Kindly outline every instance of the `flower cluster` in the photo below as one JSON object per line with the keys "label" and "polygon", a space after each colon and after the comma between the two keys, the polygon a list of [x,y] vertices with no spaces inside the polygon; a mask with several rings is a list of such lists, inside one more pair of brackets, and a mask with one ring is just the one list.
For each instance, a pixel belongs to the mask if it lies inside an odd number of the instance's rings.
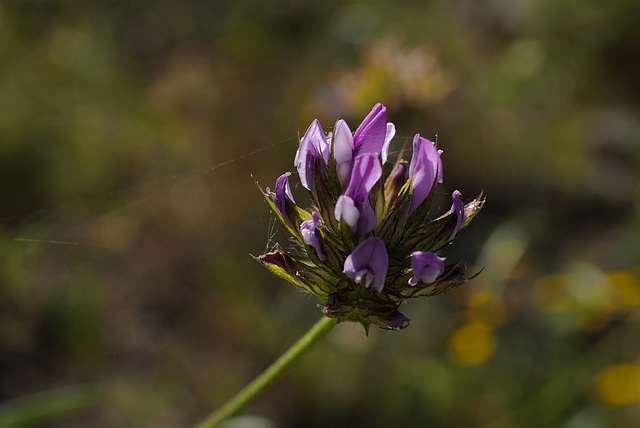
{"label": "flower cluster", "polygon": [[410,298],[440,294],[468,281],[465,262],[460,262],[445,265],[445,260],[436,253],[452,240],[478,214],[485,200],[480,197],[465,206],[457,190],[453,192],[451,209],[442,216],[431,218],[429,212],[435,186],[443,181],[441,153],[432,141],[417,135],[413,138],[413,149],[410,163],[402,159],[403,151],[386,177],[383,167],[388,158],[389,145],[395,134],[395,126],[387,121],[386,108],[378,103],[353,134],[344,120],[338,120],[332,133],[326,135],[317,119],[313,122],[300,141],[294,162],[302,186],[309,191],[314,205],[310,211],[296,205],[289,183],[290,172],[285,173],[277,179],[274,191],[259,188],[279,222],[303,249],[295,254],[285,251],[278,245],[274,251],[257,256],[256,260],[278,276],[320,298],[324,314],[329,317],[361,323],[367,331],[372,323],[386,329],[399,330],[409,325],[409,319],[398,311],[400,304]]}

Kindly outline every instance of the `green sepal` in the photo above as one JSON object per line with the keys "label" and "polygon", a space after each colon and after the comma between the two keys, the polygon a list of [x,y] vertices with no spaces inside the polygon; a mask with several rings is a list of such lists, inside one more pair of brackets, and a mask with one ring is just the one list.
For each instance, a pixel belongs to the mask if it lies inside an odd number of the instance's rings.
{"label": "green sepal", "polygon": [[440,217],[425,224],[406,240],[399,253],[408,256],[414,251],[426,251],[435,252],[449,242],[449,239],[455,227],[457,219],[454,213],[448,213]]}
{"label": "green sepal", "polygon": [[378,224],[382,221],[386,214],[386,206],[384,192],[384,172],[378,181],[374,185],[372,189],[369,194],[369,202],[375,214],[376,218],[376,224]]}
{"label": "green sepal", "polygon": [[[399,158],[385,182],[384,187],[385,209],[385,214],[393,209],[399,195],[400,191],[407,181],[408,167],[409,169],[408,163]],[[404,175],[393,174],[401,163],[403,163]]]}
{"label": "green sepal", "polygon": [[287,224],[279,211],[276,207],[268,193],[263,190],[253,175],[252,177],[261,194],[267,203],[270,209],[282,227],[293,237],[300,242],[302,242],[302,237],[299,230],[301,223],[312,218],[311,214],[300,208],[287,197],[289,196],[285,196],[285,210],[292,223],[292,225]]}
{"label": "green sepal", "polygon": [[250,256],[253,258],[276,276],[286,281],[295,286],[303,289],[311,293],[315,294],[313,289],[307,286],[296,273],[299,271],[299,267],[293,259],[287,254],[282,251],[280,246],[277,245],[276,250],[270,253],[263,254],[257,257],[252,255]]}
{"label": "green sepal", "polygon": [[401,301],[405,298],[401,293],[407,286],[407,274],[411,272],[410,261],[409,257],[389,257],[389,265],[385,282],[385,286],[383,291],[387,293],[392,298]]}
{"label": "green sepal", "polygon": [[336,254],[337,258],[340,262],[340,267],[349,254],[350,254],[354,247],[353,243],[349,244],[343,238],[342,234],[338,235],[328,229],[324,229],[321,231],[323,239],[326,239],[326,246],[328,250],[333,250],[333,253]]}
{"label": "green sepal", "polygon": [[334,289],[328,296],[324,304],[323,312],[327,317],[336,318],[340,321],[351,321],[360,323],[365,329],[367,334],[371,323],[375,324],[384,329],[395,330],[400,330],[409,326],[409,319],[407,318],[398,311],[399,303],[392,302],[384,299],[386,293],[377,294],[377,292],[359,286],[355,287],[343,287]]}
{"label": "green sepal", "polygon": [[[452,240],[451,236],[457,223],[457,219],[456,214],[449,211],[440,217],[425,224],[406,241],[400,253],[408,255],[413,251],[427,251],[436,252]],[[482,208],[485,202],[482,194],[464,207],[465,222],[461,226],[458,233],[469,225],[470,222],[475,218]]]}
{"label": "green sepal", "polygon": [[317,266],[309,259],[294,256],[290,256],[297,264],[301,268],[296,274],[300,279],[303,282],[313,289],[313,294],[316,294],[320,299],[325,299],[328,294],[336,285],[340,281],[344,279],[344,277],[340,272],[340,276],[336,276],[336,273],[323,265]]}
{"label": "green sepal", "polygon": [[323,301],[327,296],[330,291],[340,279],[327,270],[315,266],[311,260],[292,256],[282,251],[281,247],[278,244],[276,248],[273,252],[263,254],[257,257],[253,256],[252,257],[277,276],[285,280],[295,286],[303,289],[317,296]]}
{"label": "green sepal", "polygon": [[347,244],[347,255],[351,253],[355,248],[358,244],[358,238],[348,225],[342,217],[339,224],[341,237],[342,236],[343,243]]}
{"label": "green sepal", "polygon": [[[316,157],[314,160],[314,191],[310,192],[312,199],[325,223],[326,227],[333,231],[337,231],[338,223],[335,219],[335,206],[337,198],[332,191],[332,184],[327,176],[327,167],[321,157]],[[335,177],[337,180],[337,173]],[[339,186],[339,181],[337,185]]]}
{"label": "green sepal", "polygon": [[406,182],[401,188],[394,207],[392,210],[388,211],[384,219],[378,224],[374,230],[374,235],[382,239],[386,244],[388,252],[392,253],[406,240],[404,233],[408,210],[410,206],[411,196],[410,189],[410,183]]}

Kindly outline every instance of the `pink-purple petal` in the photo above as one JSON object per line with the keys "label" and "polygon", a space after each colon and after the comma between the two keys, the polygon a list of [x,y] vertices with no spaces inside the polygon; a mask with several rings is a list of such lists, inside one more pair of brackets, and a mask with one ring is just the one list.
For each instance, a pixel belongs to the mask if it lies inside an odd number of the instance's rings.
{"label": "pink-purple petal", "polygon": [[411,262],[413,274],[411,278],[408,281],[409,285],[414,286],[420,281],[428,284],[434,282],[444,271],[444,259],[431,252],[416,251],[411,254]]}
{"label": "pink-purple petal", "polygon": [[353,230],[356,230],[360,216],[360,211],[353,200],[353,199],[345,195],[341,195],[338,199],[335,208],[335,212],[334,212],[336,220],[344,219],[345,223]]}
{"label": "pink-purple petal", "polygon": [[281,175],[276,181],[275,189],[275,193],[270,192],[268,188],[266,194],[270,197],[278,211],[287,225],[291,226],[291,223],[286,212],[286,197],[288,197],[293,203],[294,201],[288,180],[290,173],[288,172]]}
{"label": "pink-purple petal", "polygon": [[[359,216],[357,226],[350,225],[353,232],[362,235],[368,233],[374,228],[377,221],[375,213],[369,203],[368,198],[370,192],[382,175],[382,168],[376,155],[368,154],[364,154],[356,157],[354,160],[350,181],[344,196],[349,197],[357,208],[359,212]],[[338,209],[336,206],[336,218],[339,219],[338,214]]]}
{"label": "pink-purple petal", "polygon": [[449,213],[455,213],[457,219],[456,221],[456,225],[449,239],[450,240],[454,239],[456,235],[462,226],[464,219],[464,203],[460,200],[461,192],[455,190],[452,194],[452,205]]}
{"label": "pink-purple petal", "polygon": [[441,160],[437,149],[431,141],[422,137],[417,133],[413,141],[413,152],[410,167],[410,171],[412,183],[412,194],[410,206],[408,213],[409,217],[429,195],[434,183],[441,173]]}
{"label": "pink-purple petal", "polygon": [[300,231],[304,242],[308,245],[312,246],[316,252],[319,260],[323,261],[327,259],[327,255],[322,242],[322,238],[320,232],[317,228],[319,221],[319,216],[317,212],[312,212],[312,220],[307,220],[302,223],[300,227]]}
{"label": "pink-purple petal", "polygon": [[334,156],[336,162],[339,181],[344,189],[348,184],[352,163],[354,146],[352,133],[345,121],[341,119],[342,120],[337,121],[334,130],[333,144]]}
{"label": "pink-purple petal", "polygon": [[381,153],[381,158],[383,166],[388,158],[388,154],[390,143],[395,135],[396,131],[395,125],[389,122],[387,125],[385,138]]}
{"label": "pink-purple petal", "polygon": [[301,183],[304,187],[311,191],[313,190],[314,170],[314,160],[319,157],[323,158],[324,163],[328,164],[330,153],[330,145],[318,120],[314,120],[307,130],[300,143],[294,162],[299,174]]}
{"label": "pink-purple petal", "polygon": [[378,159],[377,156],[370,154],[362,154],[355,158],[350,181],[345,194],[357,201],[361,201],[367,198],[369,193],[382,175],[382,168]]}
{"label": "pink-purple petal", "polygon": [[373,108],[369,114],[365,118],[356,131],[354,135],[354,150],[355,154],[371,153],[379,155],[383,147],[387,130],[387,116],[385,106],[378,102]]}
{"label": "pink-purple petal", "polygon": [[349,278],[366,287],[371,287],[375,289],[379,292],[383,290],[388,268],[388,255],[383,241],[378,238],[370,237],[358,246],[354,250],[347,258],[344,265],[344,272]]}

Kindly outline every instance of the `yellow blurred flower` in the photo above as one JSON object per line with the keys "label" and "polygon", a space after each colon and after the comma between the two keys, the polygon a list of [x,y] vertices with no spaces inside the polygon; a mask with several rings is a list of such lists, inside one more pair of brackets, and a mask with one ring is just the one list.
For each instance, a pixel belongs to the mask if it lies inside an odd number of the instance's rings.
{"label": "yellow blurred flower", "polygon": [[640,402],[640,368],[631,364],[620,364],[611,366],[605,369],[598,377],[596,383],[596,387],[599,399],[605,404],[615,406],[620,406],[636,402]]}
{"label": "yellow blurred flower", "polygon": [[494,353],[496,344],[491,328],[488,324],[478,321],[472,321],[454,331],[449,340],[449,348],[451,355],[456,362],[462,365],[469,366],[474,366],[482,364],[488,360]]}
{"label": "yellow blurred flower", "polygon": [[613,305],[613,310],[620,312],[627,312],[636,306],[640,305],[640,278],[631,274],[624,272],[614,272],[607,275],[606,280],[609,286],[613,288],[614,292]]}

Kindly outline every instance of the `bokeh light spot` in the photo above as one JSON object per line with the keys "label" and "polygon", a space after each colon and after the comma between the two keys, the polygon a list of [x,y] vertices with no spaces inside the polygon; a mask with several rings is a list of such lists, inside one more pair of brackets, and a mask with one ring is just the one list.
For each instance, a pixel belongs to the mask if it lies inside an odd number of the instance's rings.
{"label": "bokeh light spot", "polygon": [[467,312],[469,320],[485,323],[494,327],[503,324],[507,318],[507,309],[502,297],[488,290],[486,291],[482,291],[471,295],[468,302],[469,308]]}
{"label": "bokeh light spot", "polygon": [[640,401],[640,368],[634,365],[628,364],[621,364],[608,367],[598,377],[596,387],[600,400],[607,405],[620,406]]}
{"label": "bokeh light spot", "polygon": [[607,275],[606,279],[608,283],[615,291],[615,310],[624,312],[628,311],[637,306],[640,305],[640,279],[637,277],[628,273],[622,272],[615,272]]}
{"label": "bokeh light spot", "polygon": [[492,296],[492,292],[489,290],[482,291],[476,292],[469,296],[468,303],[468,307],[475,307],[480,306],[486,304],[490,300]]}
{"label": "bokeh light spot", "polygon": [[490,326],[485,323],[477,321],[474,321],[461,327],[452,334],[449,341],[449,348],[452,356],[457,363],[467,366],[473,366],[482,364],[488,360],[493,354],[495,350],[495,341]]}
{"label": "bokeh light spot", "polygon": [[534,304],[538,309],[547,312],[561,312],[569,310],[573,307],[574,303],[567,289],[567,282],[565,276],[553,274],[540,277],[534,283],[532,289],[532,296]]}

